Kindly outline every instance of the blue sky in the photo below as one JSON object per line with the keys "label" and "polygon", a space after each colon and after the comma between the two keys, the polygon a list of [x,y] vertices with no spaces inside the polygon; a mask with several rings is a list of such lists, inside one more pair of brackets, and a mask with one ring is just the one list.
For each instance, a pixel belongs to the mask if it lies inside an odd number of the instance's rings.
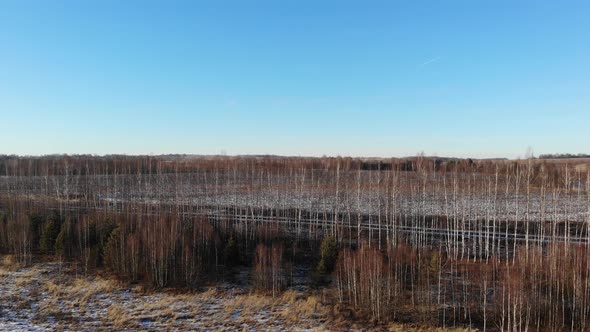
{"label": "blue sky", "polygon": [[590,2],[547,1],[76,1],[0,1],[0,153],[31,154],[67,153],[124,154],[160,153],[391,156],[414,155],[422,150],[429,155],[488,157],[519,157],[531,146],[537,154],[556,152],[590,152]]}

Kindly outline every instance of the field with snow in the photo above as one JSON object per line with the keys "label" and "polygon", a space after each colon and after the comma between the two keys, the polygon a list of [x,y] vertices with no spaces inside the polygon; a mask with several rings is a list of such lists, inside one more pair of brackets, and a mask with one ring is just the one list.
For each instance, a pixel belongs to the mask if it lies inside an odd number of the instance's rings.
{"label": "field with snow", "polygon": [[7,267],[3,265],[0,271],[0,331],[52,331],[57,329],[70,330],[134,330],[138,329],[153,330],[171,329],[175,330],[278,331],[307,331],[327,329],[328,310],[314,296],[292,290],[277,298],[262,295],[250,294],[246,288],[228,284],[205,288],[197,292],[183,293],[171,291],[149,291],[140,286],[126,286],[114,280],[101,277],[76,275],[67,263],[45,262],[26,267]]}
{"label": "field with snow", "polygon": [[206,287],[199,291],[185,292],[170,290],[149,290],[137,285],[127,285],[110,278],[96,275],[83,276],[77,273],[71,264],[60,262],[39,262],[27,267],[15,265],[8,256],[0,260],[0,331],[78,331],[82,330],[129,331],[146,330],[150,331],[173,330],[214,331],[380,331],[468,331],[460,329],[430,328],[412,325],[395,324],[374,326],[365,325],[345,320],[335,314],[335,310],[342,310],[321,302],[321,293],[291,289],[275,299],[271,296],[252,293],[245,285],[228,284]]}

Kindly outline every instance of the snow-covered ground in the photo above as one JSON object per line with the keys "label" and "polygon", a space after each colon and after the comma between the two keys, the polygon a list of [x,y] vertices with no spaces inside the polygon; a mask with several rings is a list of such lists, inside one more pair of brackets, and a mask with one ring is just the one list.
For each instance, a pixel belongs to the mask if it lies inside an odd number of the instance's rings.
{"label": "snow-covered ground", "polygon": [[6,257],[0,256],[0,332],[27,331],[219,331],[349,331],[440,332],[444,331],[465,332],[470,329],[446,329],[395,323],[384,325],[377,325],[345,320],[333,315],[333,307],[323,304],[316,295],[297,289],[288,290],[278,298],[248,292],[247,287],[231,284],[219,284],[215,287],[205,288],[199,292],[187,293],[172,289],[157,291],[147,291],[139,286],[129,287],[115,281],[94,275],[86,277],[76,273],[65,264],[57,262],[39,262],[27,267],[21,267],[6,263]]}
{"label": "snow-covered ground", "polygon": [[71,176],[29,177],[0,177],[0,193],[20,194],[38,198],[49,197],[63,199],[67,197],[73,202],[80,200],[111,203],[115,202],[168,203],[181,204],[189,206],[230,207],[265,209],[299,209],[314,213],[330,212],[371,214],[395,212],[404,216],[421,215],[458,217],[464,220],[475,220],[490,219],[506,221],[519,221],[584,222],[589,220],[590,202],[584,178],[574,178],[568,187],[541,192],[538,186],[533,186],[529,195],[522,179],[517,190],[513,177],[507,182],[502,176],[496,186],[492,175],[465,174],[430,177],[423,187],[420,178],[413,172],[400,174],[400,183],[395,188],[395,198],[389,185],[377,186],[376,173],[364,171],[358,181],[356,172],[341,173],[339,178],[334,172],[316,171],[313,177],[308,174],[255,174],[247,172],[233,172],[220,170],[219,173],[204,172],[176,174]]}
{"label": "snow-covered ground", "polygon": [[296,331],[327,330],[325,308],[312,296],[304,296],[296,291],[289,291],[279,298],[248,293],[245,289],[225,284],[194,293],[180,293],[173,291],[146,292],[139,286],[128,288],[112,280],[95,277],[82,277],[68,272],[64,264],[53,263],[37,263],[32,266],[23,268],[0,268],[0,331],[109,330],[166,330],[237,331]]}

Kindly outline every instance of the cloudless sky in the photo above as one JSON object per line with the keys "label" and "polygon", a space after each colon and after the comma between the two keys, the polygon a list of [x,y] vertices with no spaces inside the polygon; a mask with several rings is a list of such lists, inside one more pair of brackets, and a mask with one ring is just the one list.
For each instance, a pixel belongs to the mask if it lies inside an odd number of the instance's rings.
{"label": "cloudless sky", "polygon": [[590,153],[590,1],[308,1],[296,0],[250,1],[52,1],[0,0],[0,154],[109,153],[143,154],[147,153],[325,155],[377,156],[405,156],[424,151],[427,155],[489,157],[521,157],[530,145],[536,153]]}

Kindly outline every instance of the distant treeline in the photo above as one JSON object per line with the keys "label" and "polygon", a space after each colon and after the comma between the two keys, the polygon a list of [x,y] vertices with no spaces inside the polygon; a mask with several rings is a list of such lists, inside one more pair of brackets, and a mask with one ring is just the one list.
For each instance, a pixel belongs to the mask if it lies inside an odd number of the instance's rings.
{"label": "distant treeline", "polygon": [[221,169],[249,169],[284,170],[296,169],[353,170],[387,170],[414,171],[420,169],[445,169],[449,170],[470,168],[475,165],[475,161],[471,159],[459,159],[428,157],[422,157],[378,159],[343,157],[286,157],[264,156],[195,156],[173,155],[144,156],[111,155],[103,156],[81,155],[16,156],[12,155],[0,155],[0,176],[50,176],[54,175],[139,174],[190,173],[197,171],[209,171]]}
{"label": "distant treeline", "polygon": [[585,154],[581,153],[577,154],[571,154],[568,153],[564,154],[543,154],[539,156],[539,159],[565,159],[584,158],[590,158],[590,154]]}
{"label": "distant treeline", "polygon": [[0,176],[5,176],[106,175],[191,173],[199,171],[213,171],[221,169],[262,169],[272,171],[299,170],[306,169],[338,170],[342,171],[353,170],[387,171],[391,170],[406,171],[470,171],[476,169],[480,171],[494,168],[495,163],[507,161],[502,159],[492,160],[487,160],[416,156],[404,158],[363,158],[341,157],[288,157],[266,156],[205,156],[175,155],[139,156],[117,155],[96,156],[90,155],[62,155],[30,156],[0,155]]}

